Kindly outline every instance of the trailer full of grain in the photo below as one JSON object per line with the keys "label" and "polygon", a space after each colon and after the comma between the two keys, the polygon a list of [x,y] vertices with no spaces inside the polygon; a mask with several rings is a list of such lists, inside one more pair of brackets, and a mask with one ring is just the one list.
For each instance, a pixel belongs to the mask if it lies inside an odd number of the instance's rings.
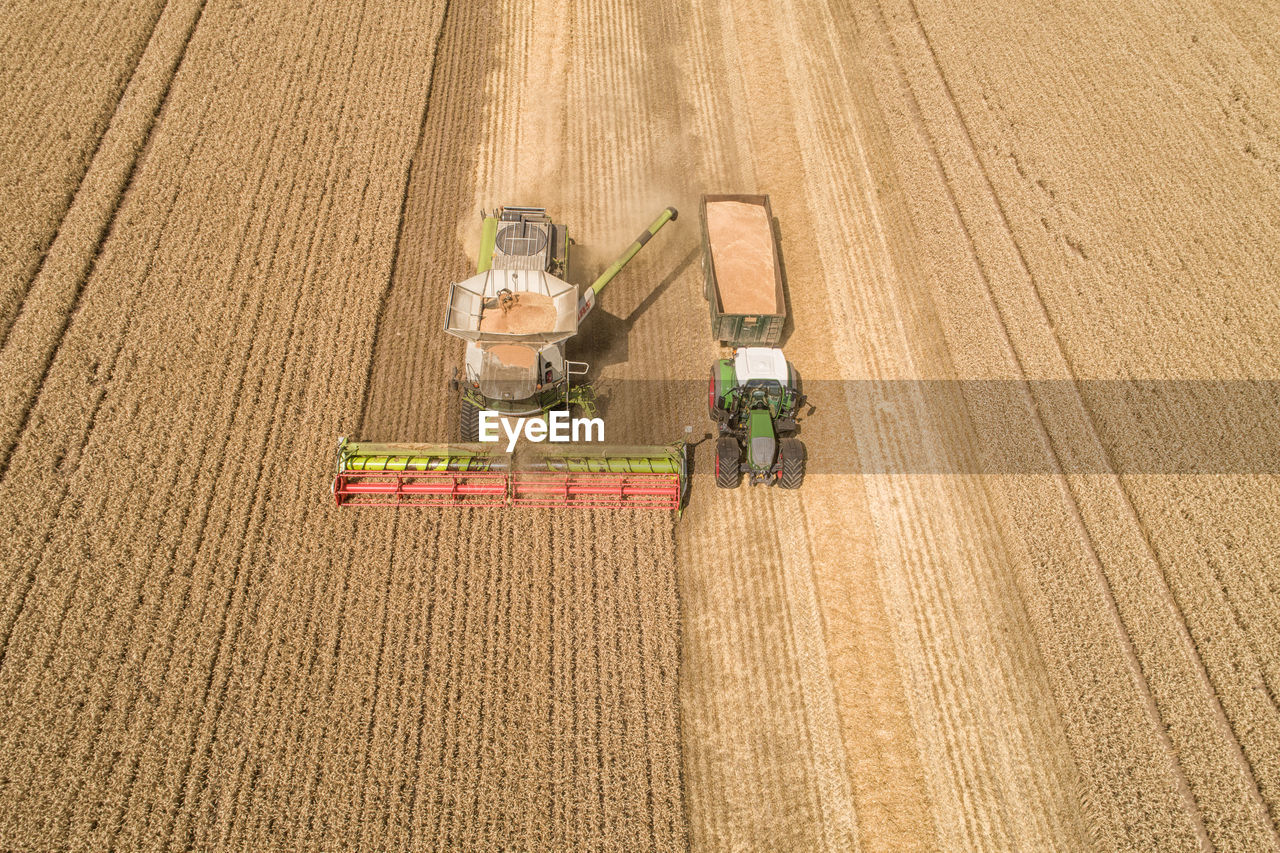
{"label": "trailer full of grain", "polygon": [[704,295],[708,299],[713,338],[731,346],[771,346],[779,343],[786,317],[782,272],[769,197],[765,195],[715,194],[703,196],[700,204],[702,231]]}

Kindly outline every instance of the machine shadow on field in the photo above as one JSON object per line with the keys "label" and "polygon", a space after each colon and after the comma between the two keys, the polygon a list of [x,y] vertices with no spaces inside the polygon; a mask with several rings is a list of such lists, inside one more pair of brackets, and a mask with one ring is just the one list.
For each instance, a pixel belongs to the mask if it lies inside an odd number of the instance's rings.
{"label": "machine shadow on field", "polygon": [[772,220],[772,227],[778,264],[783,283],[784,321],[779,340],[776,346],[784,348],[794,331],[794,317],[790,294],[789,280],[787,274],[782,230],[779,218],[775,215]]}
{"label": "machine shadow on field", "polygon": [[[571,358],[587,362],[591,367],[588,379],[593,382],[599,379],[601,368],[627,362],[629,358],[629,335],[635,324],[684,274],[697,258],[701,249],[696,248],[686,254],[626,317],[619,317],[598,306],[584,321],[579,336],[572,341]],[[592,276],[573,279],[583,287],[589,286]],[[605,413],[604,404],[600,410]],[[602,398],[605,404],[608,398]]]}
{"label": "machine shadow on field", "polygon": [[629,331],[638,319],[650,309],[656,302],[671,286],[675,281],[679,279],[697,258],[700,252],[700,248],[696,247],[691,250],[663,280],[647,295],[636,308],[631,311],[625,319],[626,327]]}

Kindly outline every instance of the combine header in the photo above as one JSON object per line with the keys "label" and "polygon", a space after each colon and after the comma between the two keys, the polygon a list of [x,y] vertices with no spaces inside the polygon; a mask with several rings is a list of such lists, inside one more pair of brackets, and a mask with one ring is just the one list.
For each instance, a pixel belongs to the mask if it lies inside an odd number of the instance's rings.
{"label": "combine header", "polygon": [[685,448],[683,442],[665,447],[595,447],[579,445],[544,448],[523,448],[516,454],[502,454],[493,445],[477,444],[435,445],[355,442],[339,439],[333,494],[338,506],[563,506],[567,505],[679,509],[687,486]]}
{"label": "combine header", "polygon": [[542,208],[504,207],[484,219],[477,274],[450,287],[443,330],[467,342],[463,374],[456,372],[450,384],[459,396],[459,444],[418,444],[339,441],[333,493],[338,506],[588,506],[680,509],[688,484],[685,442],[664,446],[611,446],[596,444],[525,445],[505,454],[497,444],[480,442],[480,413],[489,410],[506,419],[546,418],[549,412],[575,410],[589,418],[595,415],[595,395],[583,379],[590,366],[566,359],[565,344],[594,306],[599,293],[667,222],[677,218],[676,209],[667,207],[605,272],[582,292],[561,278],[568,270],[569,239],[566,226],[554,224]]}

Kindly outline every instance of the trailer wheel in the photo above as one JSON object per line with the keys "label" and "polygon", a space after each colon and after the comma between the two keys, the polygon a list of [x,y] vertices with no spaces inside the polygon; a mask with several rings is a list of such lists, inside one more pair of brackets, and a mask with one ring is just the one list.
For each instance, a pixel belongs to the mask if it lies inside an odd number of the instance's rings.
{"label": "trailer wheel", "polygon": [[465,443],[477,442],[479,438],[479,408],[466,398],[460,398],[459,403],[459,429],[461,441]]}
{"label": "trailer wheel", "polygon": [[806,448],[801,440],[793,438],[783,438],[780,443],[781,469],[777,482],[781,488],[790,489],[798,489],[802,484],[805,476],[806,458]]}
{"label": "trailer wheel", "polygon": [[727,436],[719,439],[716,446],[716,482],[718,487],[730,489],[737,488],[741,481],[741,450],[736,439]]}

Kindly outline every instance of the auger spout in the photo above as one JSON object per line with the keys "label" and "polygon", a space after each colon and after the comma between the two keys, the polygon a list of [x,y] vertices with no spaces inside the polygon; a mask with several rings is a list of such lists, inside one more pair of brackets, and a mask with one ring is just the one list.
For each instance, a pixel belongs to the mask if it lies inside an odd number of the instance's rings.
{"label": "auger spout", "polygon": [[669,206],[638,236],[622,255],[593,282],[583,293],[579,301],[578,316],[579,323],[594,306],[596,297],[633,258],[640,250],[666,223],[678,219],[678,211],[673,207]]}

